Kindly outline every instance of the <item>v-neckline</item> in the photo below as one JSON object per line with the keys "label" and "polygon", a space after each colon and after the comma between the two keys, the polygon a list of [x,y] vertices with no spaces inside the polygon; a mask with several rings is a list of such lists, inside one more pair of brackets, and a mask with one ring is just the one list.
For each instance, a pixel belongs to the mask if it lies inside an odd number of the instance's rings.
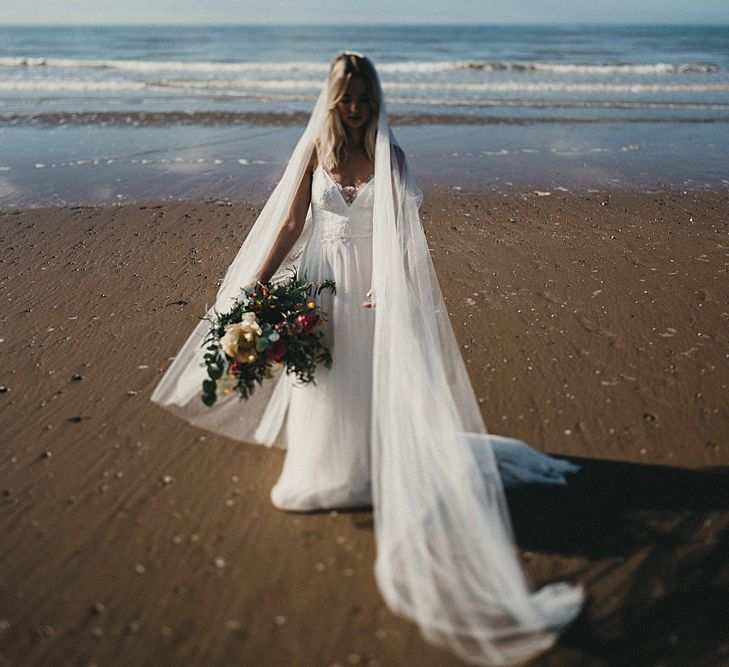
{"label": "v-neckline", "polygon": [[[335,185],[344,204],[349,208],[355,203],[364,189],[373,179],[375,174],[374,173],[364,182],[357,186],[345,186],[338,182],[323,166],[319,165],[321,169]],[[349,204],[343,193],[344,188],[354,188],[356,193],[355,196]]]}

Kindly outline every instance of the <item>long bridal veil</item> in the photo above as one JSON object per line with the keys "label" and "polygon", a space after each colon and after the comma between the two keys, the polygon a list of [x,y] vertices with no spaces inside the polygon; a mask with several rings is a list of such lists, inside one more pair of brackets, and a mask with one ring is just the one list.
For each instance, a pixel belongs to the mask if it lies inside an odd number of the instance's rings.
{"label": "long bridal veil", "polygon": [[[381,102],[375,156],[373,240],[373,289],[376,303],[373,358],[372,485],[376,547],[375,578],[386,603],[395,612],[417,623],[425,639],[449,649],[472,664],[503,665],[523,662],[551,646],[562,629],[579,613],[583,600],[583,588],[558,581],[532,593],[518,560],[502,479],[495,452],[508,452],[512,442],[487,433],[442,297],[419,216],[420,195],[390,127],[381,87],[378,81]],[[244,403],[231,395],[208,409],[200,399],[200,385],[205,376],[200,345],[207,326],[204,321],[197,326],[154,391],[152,400],[192,423],[241,441],[275,445],[283,410],[263,410],[270,402],[284,407],[287,382],[270,381]],[[253,281],[282,224],[304,172],[326,113],[327,86],[325,81],[305,131],[294,150],[283,175],[224,277],[213,308],[227,309],[241,287]],[[537,471],[525,471],[525,480],[544,466],[547,476],[570,470],[569,464],[534,453],[521,458],[517,448],[511,462],[517,479],[520,460]],[[310,223],[308,218],[301,239],[281,269],[297,265],[297,251],[308,237]]]}

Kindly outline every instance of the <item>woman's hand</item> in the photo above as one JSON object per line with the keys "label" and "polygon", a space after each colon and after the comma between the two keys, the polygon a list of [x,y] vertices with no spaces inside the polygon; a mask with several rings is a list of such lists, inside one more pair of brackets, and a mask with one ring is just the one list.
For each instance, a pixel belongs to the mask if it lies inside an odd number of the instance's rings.
{"label": "woman's hand", "polygon": [[375,305],[372,294],[372,289],[371,289],[367,291],[366,296],[367,298],[362,304],[363,307],[371,309],[375,307]]}

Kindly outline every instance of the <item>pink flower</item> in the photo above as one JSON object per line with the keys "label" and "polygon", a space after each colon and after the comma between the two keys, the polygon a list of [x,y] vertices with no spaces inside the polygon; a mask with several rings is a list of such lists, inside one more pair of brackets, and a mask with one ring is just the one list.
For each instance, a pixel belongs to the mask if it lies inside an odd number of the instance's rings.
{"label": "pink flower", "polygon": [[301,314],[297,317],[297,321],[301,329],[301,333],[308,334],[312,332],[314,328],[314,324],[311,318],[306,314]]}

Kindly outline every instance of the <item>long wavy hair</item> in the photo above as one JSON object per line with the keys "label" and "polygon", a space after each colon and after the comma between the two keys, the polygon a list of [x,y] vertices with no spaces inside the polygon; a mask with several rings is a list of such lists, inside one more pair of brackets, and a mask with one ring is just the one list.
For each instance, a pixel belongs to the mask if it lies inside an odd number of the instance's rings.
{"label": "long wavy hair", "polygon": [[364,149],[369,160],[374,161],[376,137],[380,104],[378,77],[373,64],[367,57],[348,52],[337,54],[330,67],[328,82],[327,111],[322,130],[317,142],[317,159],[326,170],[334,171],[338,165],[346,159],[351,148],[348,137],[339,115],[337,107],[345,93],[351,79],[358,77],[363,81],[368,98],[370,113],[364,133]]}

